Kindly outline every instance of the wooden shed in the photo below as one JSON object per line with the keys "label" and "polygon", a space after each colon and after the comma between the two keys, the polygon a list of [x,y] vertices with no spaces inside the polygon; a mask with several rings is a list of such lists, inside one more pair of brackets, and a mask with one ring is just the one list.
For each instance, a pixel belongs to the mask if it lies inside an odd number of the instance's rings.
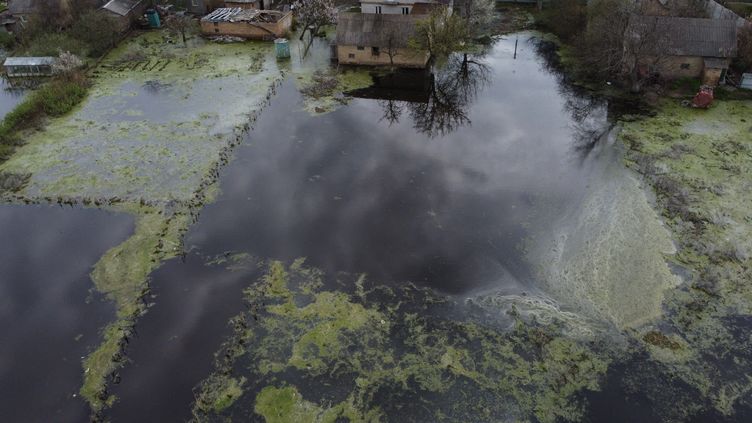
{"label": "wooden shed", "polygon": [[102,13],[110,16],[115,19],[121,32],[124,32],[129,29],[133,22],[134,22],[144,14],[146,7],[146,2],[142,0],[110,0],[100,9]]}
{"label": "wooden shed", "polygon": [[54,57],[8,57],[3,64],[7,77],[30,77],[51,76],[53,73],[53,66],[56,60]]}

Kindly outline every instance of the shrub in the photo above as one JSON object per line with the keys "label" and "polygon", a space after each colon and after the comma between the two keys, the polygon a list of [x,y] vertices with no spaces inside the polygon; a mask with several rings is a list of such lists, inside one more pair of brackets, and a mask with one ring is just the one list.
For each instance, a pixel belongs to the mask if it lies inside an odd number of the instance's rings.
{"label": "shrub", "polygon": [[0,144],[11,145],[17,142],[16,131],[30,126],[40,118],[44,116],[60,116],[70,111],[85,98],[87,92],[85,80],[80,77],[63,80],[57,79],[49,82],[32,93],[12,111],[7,114],[0,125]]}
{"label": "shrub", "polygon": [[752,27],[748,26],[738,31],[738,56],[734,62],[734,67],[740,71],[745,72],[752,68]]}
{"label": "shrub", "polygon": [[8,50],[12,49],[15,44],[15,38],[13,34],[6,32],[0,32],[0,48],[2,48],[6,50]]}
{"label": "shrub", "polygon": [[85,56],[88,52],[88,47],[85,42],[74,38],[67,34],[63,33],[43,33],[31,39],[25,50],[25,54],[31,56],[57,56],[60,51],[67,51],[75,54],[79,56]]}
{"label": "shrub", "polygon": [[68,112],[81,102],[86,95],[87,91],[85,87],[75,82],[65,81],[54,81],[45,85],[33,94],[39,107],[47,116],[59,116]]}
{"label": "shrub", "polygon": [[552,0],[547,8],[540,14],[539,21],[542,26],[556,35],[564,41],[570,41],[582,32],[586,25],[587,21],[587,3],[582,0]]}
{"label": "shrub", "polygon": [[86,44],[89,48],[88,52],[91,57],[97,57],[102,55],[117,43],[120,35],[118,31],[118,25],[115,20],[94,10],[90,10],[82,14],[74,23],[69,32],[72,37]]}

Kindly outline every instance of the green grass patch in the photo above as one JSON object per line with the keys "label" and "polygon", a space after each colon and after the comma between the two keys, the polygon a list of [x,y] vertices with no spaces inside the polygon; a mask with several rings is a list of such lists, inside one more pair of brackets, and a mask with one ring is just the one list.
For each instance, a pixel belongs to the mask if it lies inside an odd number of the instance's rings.
{"label": "green grass patch", "polygon": [[746,18],[752,16],[752,3],[738,2],[732,2],[726,3],[726,7],[727,7],[737,14],[741,16]]}
{"label": "green grass patch", "polygon": [[31,94],[13,110],[7,114],[0,124],[0,160],[5,160],[12,154],[13,146],[19,143],[18,132],[31,127],[44,117],[54,117],[61,116],[69,112],[87,96],[87,85],[85,80],[81,78],[69,80],[55,79],[43,85]]}

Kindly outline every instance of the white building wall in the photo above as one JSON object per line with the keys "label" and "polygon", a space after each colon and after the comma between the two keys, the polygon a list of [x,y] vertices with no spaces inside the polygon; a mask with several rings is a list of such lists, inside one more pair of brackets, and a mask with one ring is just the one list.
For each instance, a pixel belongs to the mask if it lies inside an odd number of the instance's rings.
{"label": "white building wall", "polygon": [[408,8],[408,14],[412,12],[412,4],[408,3],[400,4],[396,5],[388,4],[366,3],[361,3],[361,13],[370,13],[372,14],[379,13],[377,8],[380,7],[381,9],[380,13],[385,14],[406,14],[403,12],[403,8]]}

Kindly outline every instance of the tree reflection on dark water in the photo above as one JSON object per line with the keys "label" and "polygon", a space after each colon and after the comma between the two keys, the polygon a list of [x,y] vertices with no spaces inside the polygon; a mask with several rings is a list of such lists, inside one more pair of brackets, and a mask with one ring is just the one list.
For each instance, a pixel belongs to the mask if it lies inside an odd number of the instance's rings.
{"label": "tree reflection on dark water", "polygon": [[[471,124],[468,110],[481,90],[491,82],[491,71],[487,63],[483,61],[483,54],[463,54],[450,56],[446,62],[438,66],[435,73],[429,73],[410,71],[402,71],[397,75],[390,75],[386,77],[374,77],[376,81],[375,86],[364,90],[357,90],[350,93],[353,97],[376,98],[383,112],[382,119],[392,125],[398,123],[406,112],[415,129],[431,138],[447,135],[463,126]],[[413,96],[405,99],[405,92],[414,92]]]}

